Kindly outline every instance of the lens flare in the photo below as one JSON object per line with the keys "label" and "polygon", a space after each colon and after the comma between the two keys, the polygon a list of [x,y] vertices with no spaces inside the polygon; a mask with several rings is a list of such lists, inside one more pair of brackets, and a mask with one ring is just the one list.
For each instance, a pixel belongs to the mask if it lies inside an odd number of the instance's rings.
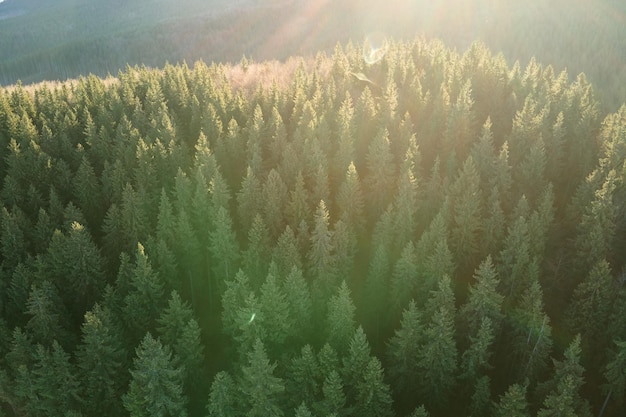
{"label": "lens flare", "polygon": [[247,324],[249,325],[254,321],[256,314],[257,313],[253,313],[250,319]]}
{"label": "lens flare", "polygon": [[375,32],[367,35],[365,38],[363,46],[363,58],[365,62],[369,65],[374,64],[382,59],[388,51],[389,43],[386,37],[383,33],[379,32]]}

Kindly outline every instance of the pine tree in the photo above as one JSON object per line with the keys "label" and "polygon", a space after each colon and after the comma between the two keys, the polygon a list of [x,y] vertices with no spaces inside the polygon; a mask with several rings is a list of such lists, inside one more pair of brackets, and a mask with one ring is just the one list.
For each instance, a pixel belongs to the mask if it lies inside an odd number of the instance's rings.
{"label": "pine tree", "polygon": [[358,173],[353,162],[350,163],[345,174],[345,178],[339,188],[336,199],[336,205],[338,213],[340,219],[360,233],[364,226],[364,199]]}
{"label": "pine tree", "polygon": [[202,247],[193,229],[187,213],[183,208],[179,213],[176,226],[177,234],[177,239],[172,249],[178,261],[179,271],[179,275],[189,283],[183,287],[188,288],[193,300],[193,296],[196,290],[196,286],[195,282],[204,274],[204,268],[202,263],[205,258],[200,255],[206,253],[206,249]]}
{"label": "pine tree", "polygon": [[313,417],[313,414],[309,410],[305,403],[303,403],[296,409],[295,410],[295,417]]}
{"label": "pine tree", "polygon": [[285,388],[283,380],[273,375],[277,364],[271,364],[268,358],[263,344],[261,340],[257,339],[252,349],[248,354],[247,364],[242,369],[242,373],[238,385],[243,401],[245,410],[247,408],[246,416],[251,417],[265,417],[282,416],[283,414],[279,400],[279,395],[284,392]]}
{"label": "pine tree", "polygon": [[296,177],[293,189],[289,191],[289,200],[287,204],[286,214],[289,225],[293,228],[297,228],[301,221],[306,221],[307,223],[310,219],[311,208],[309,203],[310,197],[306,188],[304,179],[301,170]]}
{"label": "pine tree", "polygon": [[136,350],[133,369],[131,369],[131,380],[128,391],[123,397],[124,406],[129,413],[131,417],[156,416],[162,417],[169,416],[185,417],[187,415],[186,406],[187,400],[183,392],[183,370],[175,365],[170,349],[162,345],[159,339],[154,339],[148,332]]}
{"label": "pine tree", "polygon": [[8,211],[5,207],[2,207],[2,215],[1,219],[2,232],[0,235],[0,249],[2,256],[2,265],[8,269],[13,268],[23,259],[26,252],[27,242],[25,239],[23,228],[19,220],[19,209],[17,209],[18,213],[13,212],[17,210]]}
{"label": "pine tree", "polygon": [[212,383],[208,403],[206,408],[208,413],[207,417],[235,417],[243,415],[240,410],[240,406],[237,401],[237,388],[233,379],[228,372],[222,371],[216,374]]}
{"label": "pine tree", "polygon": [[538,391],[548,393],[543,404],[543,408],[538,412],[538,417],[559,416],[568,416],[591,417],[590,407],[587,401],[581,397],[579,392],[584,382],[583,374],[585,369],[580,365],[581,343],[580,335],[577,335],[565,351],[563,361],[558,361],[554,360],[554,374],[552,378],[538,387]]}
{"label": "pine tree", "polygon": [[469,292],[468,300],[466,304],[462,306],[459,312],[459,318],[469,335],[477,333],[481,325],[484,318],[488,318],[493,329],[494,334],[497,335],[502,321],[504,317],[502,310],[503,296],[498,293],[497,288],[499,284],[498,275],[490,255],[480,265],[475,272],[474,277],[475,283],[470,287]]}
{"label": "pine tree", "polygon": [[490,384],[490,377],[483,375],[476,380],[473,387],[473,393],[470,400],[468,415],[472,417],[478,417],[487,415],[490,404],[491,393]]}
{"label": "pine tree", "polygon": [[480,179],[476,167],[472,158],[468,157],[464,164],[462,169],[451,190],[451,197],[454,201],[453,217],[454,221],[451,227],[451,238],[452,248],[459,267],[472,266],[472,262],[478,251],[478,240],[482,223],[481,218],[482,204],[480,186]]}
{"label": "pine tree", "polygon": [[83,157],[81,164],[75,175],[73,180],[74,192],[78,205],[82,210],[91,226],[94,230],[98,229],[103,215],[102,208],[101,186],[92,166],[87,158]]}
{"label": "pine tree", "polygon": [[418,407],[408,416],[411,417],[429,417],[429,413],[426,410],[423,405],[422,405]]}
{"label": "pine tree", "polygon": [[303,341],[308,339],[309,333],[312,327],[312,316],[313,310],[310,290],[307,283],[304,278],[301,270],[296,266],[294,266],[283,282],[282,290],[285,295],[285,299],[288,305],[288,314],[294,323],[287,329],[292,338]]}
{"label": "pine tree", "polygon": [[612,398],[616,405],[617,406],[621,406],[626,392],[626,342],[620,341],[619,340],[614,342],[617,350],[614,352],[612,360],[606,364],[604,371],[604,376],[608,383],[604,387],[605,392],[607,392],[603,409],[605,408],[608,401]]}
{"label": "pine tree", "polygon": [[326,342],[323,347],[319,351],[317,355],[317,361],[319,365],[319,373],[320,377],[324,377],[328,375],[333,371],[335,371],[340,368],[340,363],[339,358],[336,351]]}
{"label": "pine tree", "polygon": [[369,146],[367,156],[367,175],[364,180],[367,185],[367,195],[369,199],[367,206],[369,210],[369,218],[372,220],[378,219],[391,201],[395,188],[393,175],[395,170],[389,142],[389,132],[384,128],[379,131]]}
{"label": "pine tree", "polygon": [[285,384],[287,397],[294,406],[301,403],[312,404],[316,401],[320,393],[321,370],[318,363],[316,356],[311,346],[307,344],[301,350],[300,355],[293,358],[290,363],[287,370],[287,377]]}
{"label": "pine tree", "polygon": [[86,309],[92,305],[97,295],[101,293],[105,282],[104,271],[104,261],[97,246],[93,241],[88,231],[79,223],[73,222],[67,235],[57,230],[53,235],[45,257],[40,258],[39,273],[51,280],[60,288],[64,288],[63,292],[65,304],[72,307],[74,316],[82,315]]}
{"label": "pine tree", "polygon": [[418,185],[413,173],[413,169],[409,166],[405,172],[400,175],[397,192],[395,196],[393,205],[394,209],[394,232],[395,236],[394,249],[400,251],[412,239],[415,234],[417,223],[418,191]]}
{"label": "pine tree", "polygon": [[390,377],[401,394],[406,395],[413,395],[413,387],[417,386],[420,377],[419,358],[419,351],[424,341],[424,326],[422,322],[421,312],[418,310],[414,300],[411,300],[402,314],[402,318],[400,328],[396,330],[394,336],[390,339],[387,350],[387,356],[390,364],[387,367]]}
{"label": "pine tree", "polygon": [[527,377],[532,383],[545,370],[552,347],[552,341],[550,319],[543,309],[543,293],[538,282],[534,281],[523,296],[519,307],[512,312],[510,318],[516,323],[512,329],[510,352],[514,355],[517,366],[517,373],[520,378]]}
{"label": "pine tree", "polygon": [[260,205],[266,223],[270,231],[270,235],[275,239],[284,230],[285,224],[283,211],[288,199],[288,190],[280,174],[273,168],[268,175],[266,181],[263,185],[262,190],[262,202]]}
{"label": "pine tree", "polygon": [[[251,289],[248,276],[240,269],[233,279],[226,282],[226,288],[222,296],[222,312],[221,316],[223,329],[225,333],[235,338],[239,335],[243,324],[241,321],[243,319],[245,323],[252,324],[254,320],[249,322],[251,315],[246,320],[242,315],[247,303],[251,300],[256,298],[254,291]],[[256,311],[251,313],[256,317]]]}
{"label": "pine tree", "polygon": [[491,354],[491,349],[494,339],[494,334],[492,325],[489,317],[483,317],[480,328],[475,336],[470,336],[470,343],[469,347],[463,354],[461,358],[461,367],[462,373],[461,378],[475,383],[482,376],[491,368],[489,361]]}
{"label": "pine tree", "polygon": [[326,415],[324,416],[334,415],[338,417],[348,414],[348,409],[346,409],[346,398],[343,389],[343,383],[338,373],[333,370],[325,377],[322,388],[323,395],[323,399],[316,405],[316,409],[320,415]]}
{"label": "pine tree", "polygon": [[528,402],[526,398],[526,385],[514,384],[508,387],[508,389],[499,399],[498,403],[494,404],[494,408],[493,417],[530,417]]}
{"label": "pine tree", "polygon": [[389,386],[382,380],[384,379],[382,367],[380,362],[377,358],[372,357],[367,364],[363,372],[362,378],[358,383],[356,390],[357,391],[355,401],[354,414],[361,416],[386,416],[390,417],[394,415],[392,408],[392,400]]}
{"label": "pine tree", "polygon": [[157,324],[157,320],[161,313],[161,310],[164,304],[163,283],[157,273],[153,271],[149,260],[145,253],[144,248],[141,244],[138,244],[135,259],[135,263],[130,279],[128,293],[124,299],[123,312],[126,326],[132,341],[136,341],[136,339],[141,332],[153,330]]}
{"label": "pine tree", "polygon": [[80,392],[83,403],[83,409],[91,415],[105,416],[122,413],[122,404],[120,400],[122,389],[126,384],[126,378],[122,377],[126,362],[126,355],[119,330],[114,324],[110,312],[96,304],[91,311],[87,312],[81,327],[82,338],[76,354],[77,360],[77,366],[79,370]]}
{"label": "pine tree", "polygon": [[221,294],[221,283],[229,278],[237,269],[237,262],[239,258],[239,247],[230,216],[224,207],[218,207],[214,222],[214,229],[209,232],[209,251],[212,257],[214,278],[210,281],[216,285],[211,287],[217,289]]}
{"label": "pine tree", "polygon": [[17,384],[31,384],[29,391],[32,397],[26,399],[27,403],[26,408],[29,415],[40,416],[60,415],[70,410],[78,410],[78,383],[73,366],[70,362],[70,357],[55,340],[50,350],[38,344],[35,354],[35,361],[30,376],[27,380],[18,379]]}
{"label": "pine tree", "polygon": [[528,206],[525,197],[522,197],[517,206],[511,223],[507,231],[507,235],[504,242],[504,246],[499,257],[499,276],[502,277],[501,286],[502,288],[501,293],[512,302],[519,299],[532,282],[533,276],[528,272],[533,261],[531,257],[530,249],[531,245],[527,220],[526,218]]}
{"label": "pine tree", "polygon": [[257,288],[267,275],[270,257],[270,244],[269,231],[264,222],[261,216],[257,213],[248,231],[248,245],[246,249],[242,254],[242,268],[254,284]]}
{"label": "pine tree", "polygon": [[26,329],[29,330],[36,342],[45,346],[49,346],[55,341],[62,343],[67,346],[72,346],[73,338],[65,326],[69,321],[62,302],[54,285],[48,281],[44,281],[37,285],[33,285],[27,300],[25,314],[30,317],[26,324]]}
{"label": "pine tree", "polygon": [[237,209],[238,219],[244,231],[248,230],[257,214],[262,213],[262,190],[261,185],[253,170],[248,166],[246,175],[242,181],[241,188],[236,197],[237,203]]}
{"label": "pine tree", "polygon": [[424,343],[418,354],[418,366],[421,372],[421,376],[418,388],[420,393],[435,407],[442,407],[452,388],[457,367],[457,349],[455,341],[454,314],[455,314],[454,299],[450,285],[450,280],[446,275],[440,279],[438,289],[433,292],[427,306],[428,319],[423,336]]}
{"label": "pine tree", "polygon": [[332,246],[335,251],[336,264],[338,277],[352,277],[355,265],[355,258],[358,248],[358,238],[353,228],[352,228],[341,220],[337,220],[333,225]]}
{"label": "pine tree", "polygon": [[334,249],[332,243],[332,232],[329,228],[329,214],[323,200],[319,202],[314,221],[315,222],[313,231],[311,235],[311,247],[308,254],[309,270],[311,275],[314,279],[314,289],[318,294],[323,295],[327,294],[330,288],[334,287],[336,275],[336,263]]}
{"label": "pine tree", "polygon": [[573,331],[580,333],[583,347],[593,347],[596,352],[591,357],[601,356],[596,353],[608,347],[610,335],[606,334],[606,329],[602,327],[610,321],[610,313],[614,299],[613,280],[608,262],[603,260],[594,266],[584,281],[579,284],[572,297],[572,302],[568,311],[568,320]]}
{"label": "pine tree", "polygon": [[272,261],[276,266],[278,276],[286,276],[291,271],[294,266],[302,270],[303,265],[297,239],[292,228],[288,224],[285,229],[278,239],[277,243],[272,253]]}
{"label": "pine tree", "polygon": [[157,329],[164,345],[169,346],[174,354],[178,364],[182,366],[186,392],[189,393],[196,383],[200,382],[202,366],[204,359],[203,346],[201,343],[201,333],[199,325],[193,316],[193,312],[188,304],[182,301],[180,297],[176,291],[172,291],[167,307],[163,311],[157,322],[159,326]]}
{"label": "pine tree", "polygon": [[339,287],[337,292],[328,302],[326,326],[327,330],[327,341],[335,350],[341,354],[347,351],[351,340],[354,334],[356,325],[354,317],[355,307],[351,299],[350,292],[344,280]]}
{"label": "pine tree", "polygon": [[391,281],[391,297],[393,304],[394,313],[401,311],[407,304],[413,295],[417,286],[418,273],[417,266],[417,256],[413,242],[409,241],[402,251],[400,257],[394,266]]}
{"label": "pine tree", "polygon": [[590,271],[593,266],[605,259],[609,258],[614,237],[616,209],[613,197],[616,187],[616,172],[611,170],[602,184],[599,189],[595,190],[593,199],[585,208],[579,225],[578,226],[576,244],[577,254],[576,259],[578,259],[577,269],[585,272]]}
{"label": "pine tree", "polygon": [[294,325],[293,317],[289,313],[289,303],[284,292],[278,283],[275,277],[270,273],[261,287],[259,300],[260,304],[260,308],[259,315],[262,316],[265,324],[266,334],[265,342],[271,352],[276,353],[280,352],[279,348],[283,347],[291,329]]}

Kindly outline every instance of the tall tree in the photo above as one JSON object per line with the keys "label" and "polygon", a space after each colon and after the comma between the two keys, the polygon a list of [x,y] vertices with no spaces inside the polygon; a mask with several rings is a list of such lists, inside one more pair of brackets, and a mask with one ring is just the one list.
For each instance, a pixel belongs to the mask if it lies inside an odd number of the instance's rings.
{"label": "tall tree", "polygon": [[70,307],[74,316],[83,315],[86,309],[90,307],[101,292],[106,282],[104,274],[104,261],[88,230],[81,224],[74,222],[66,235],[59,231],[55,231],[45,256],[40,258],[39,267],[39,273],[52,281],[60,288],[64,288],[63,295],[65,304]]}
{"label": "tall tree", "polygon": [[271,235],[275,239],[284,230],[285,224],[283,211],[288,199],[288,190],[280,174],[273,168],[269,173],[265,182],[262,188],[262,202],[260,206]]}
{"label": "tall tree", "polygon": [[503,395],[502,394],[498,402],[494,406],[493,417],[530,417],[529,406],[526,396],[526,392],[527,388],[526,385],[512,384]]}
{"label": "tall tree", "polygon": [[368,147],[367,159],[367,174],[364,180],[367,186],[367,195],[369,199],[367,206],[369,210],[369,218],[374,221],[380,217],[391,201],[395,188],[394,177],[395,169],[391,152],[389,138],[389,132],[383,127],[376,135]]}
{"label": "tall tree", "polygon": [[113,322],[110,311],[96,304],[93,309],[86,313],[81,329],[82,338],[76,353],[77,365],[79,370],[80,392],[83,403],[83,410],[93,416],[105,416],[121,413],[123,409],[121,400],[122,390],[126,385],[127,379],[123,377],[127,359],[119,328]]}
{"label": "tall tree", "polygon": [[615,341],[615,345],[616,350],[613,354],[613,358],[606,364],[604,371],[604,376],[608,383],[603,387],[606,393],[605,403],[604,401],[603,409],[605,408],[609,400],[612,399],[617,407],[621,407],[626,393],[626,342],[620,341]]}
{"label": "tall tree", "polygon": [[287,397],[294,407],[301,403],[314,404],[320,393],[320,382],[322,377],[320,368],[315,354],[311,345],[306,344],[301,350],[300,355],[293,358],[289,364],[287,370],[287,377],[285,384]]}
{"label": "tall tree", "polygon": [[389,376],[394,383],[393,385],[400,394],[404,396],[413,395],[413,388],[418,385],[421,373],[419,366],[419,351],[424,341],[424,325],[422,321],[421,313],[418,309],[415,302],[411,300],[406,308],[403,312],[400,328],[396,330],[394,336],[390,339],[387,351]]}
{"label": "tall tree", "polygon": [[327,329],[327,341],[337,352],[341,354],[347,351],[354,333],[356,325],[354,317],[355,307],[351,299],[350,292],[344,280],[336,293],[328,302],[326,327]]}
{"label": "tall tree", "polygon": [[283,347],[292,327],[295,325],[293,318],[290,314],[290,306],[285,294],[274,275],[270,273],[261,287],[259,300],[260,304],[260,308],[259,315],[263,316],[266,330],[266,344],[270,352],[277,353],[281,351],[278,349]]}
{"label": "tall tree", "polygon": [[457,367],[457,349],[455,339],[454,317],[455,313],[454,298],[452,291],[449,277],[444,276],[440,279],[437,291],[433,291],[427,306],[428,317],[424,331],[424,343],[418,354],[418,365],[422,375],[418,387],[419,391],[432,406],[437,408],[443,406],[453,386]]}
{"label": "tall tree", "polygon": [[49,346],[55,341],[59,342],[66,346],[71,347],[74,341],[72,334],[68,331],[67,326],[70,323],[62,302],[54,285],[48,281],[44,281],[40,284],[32,286],[26,305],[26,314],[29,318],[26,324],[26,329],[30,331],[33,337],[36,342],[45,346]]}
{"label": "tall tree", "polygon": [[475,282],[470,288],[467,302],[460,308],[459,315],[459,319],[463,326],[463,331],[467,331],[467,334],[476,334],[481,325],[484,318],[488,318],[494,331],[494,334],[498,334],[504,315],[502,311],[502,305],[504,297],[498,293],[497,288],[499,284],[499,280],[497,272],[490,255],[480,264],[474,275]]}
{"label": "tall tree", "polygon": [[577,335],[566,350],[562,361],[554,361],[554,377],[538,388],[549,391],[541,408],[538,413],[538,417],[561,416],[570,416],[589,417],[592,415],[588,402],[581,397],[579,392],[584,382],[583,374],[584,368],[579,364],[581,351],[580,344],[580,335]]}
{"label": "tall tree", "polygon": [[584,280],[576,288],[572,297],[572,302],[568,310],[568,321],[573,331],[581,334],[583,352],[591,353],[592,346],[594,353],[590,358],[592,364],[598,364],[592,357],[604,357],[598,354],[608,348],[610,335],[605,330],[603,326],[610,321],[610,312],[615,298],[613,288],[613,280],[608,262],[603,260],[596,264]]}
{"label": "tall tree", "polygon": [[128,293],[124,298],[123,313],[126,326],[130,340],[136,343],[139,334],[145,331],[150,331],[155,329],[157,322],[164,304],[163,284],[157,273],[152,270],[151,264],[146,254],[142,245],[138,243],[135,258],[135,263],[130,279]]}
{"label": "tall tree", "polygon": [[251,226],[252,222],[258,213],[262,213],[262,189],[259,179],[256,177],[252,168],[248,167],[246,175],[241,183],[241,188],[236,197],[237,205],[237,211],[239,223],[244,231],[248,229]]}
{"label": "tall tree", "polygon": [[270,256],[271,245],[270,244],[269,231],[261,217],[258,213],[254,218],[248,232],[248,243],[247,247],[242,253],[242,268],[254,284],[255,287],[258,287],[266,276],[268,271]]}
{"label": "tall tree", "polygon": [[207,406],[208,417],[234,417],[242,415],[240,407],[237,401],[237,388],[233,379],[229,373],[224,371],[220,371],[215,376],[212,383]]}
{"label": "tall tree", "polygon": [[351,162],[345,174],[345,178],[339,187],[336,199],[336,205],[339,217],[344,222],[354,228],[357,232],[361,232],[364,225],[364,199],[358,173],[353,162]]}
{"label": "tall tree", "polygon": [[204,348],[201,342],[201,333],[199,325],[193,316],[193,312],[188,304],[182,301],[180,297],[176,291],[172,291],[167,307],[162,312],[157,321],[158,325],[157,329],[163,344],[170,347],[175,357],[176,364],[182,366],[184,386],[187,393],[193,392],[193,387],[201,382],[202,371],[202,367],[204,359]]}
{"label": "tall tree", "polygon": [[340,416],[347,415],[349,409],[346,408],[346,398],[343,389],[343,382],[339,374],[334,369],[324,379],[322,388],[323,398],[316,406],[317,411],[322,415],[334,415],[338,417]]}
{"label": "tall tree", "polygon": [[219,207],[215,215],[214,224],[214,229],[209,232],[209,252],[211,253],[213,266],[213,274],[211,289],[218,290],[221,294],[223,281],[230,279],[231,274],[234,274],[237,269],[237,263],[240,255],[238,242],[233,227],[231,218],[227,210],[223,207]]}
{"label": "tall tree", "polygon": [[296,266],[294,266],[285,279],[282,285],[282,290],[285,295],[285,299],[288,305],[288,313],[293,323],[287,330],[291,337],[296,340],[308,340],[312,326],[312,319],[313,309],[311,296],[309,287],[303,276],[302,271]]}
{"label": "tall tree", "polygon": [[[17,385],[30,385],[22,391],[28,393],[26,400],[26,409],[29,415],[38,416],[61,415],[69,411],[78,409],[78,383],[74,367],[70,362],[70,357],[55,340],[50,350],[38,344],[34,357],[35,362],[29,376],[23,372],[16,382]],[[25,368],[21,369],[26,372]]]}
{"label": "tall tree", "polygon": [[543,293],[538,282],[534,281],[524,295],[519,306],[510,314],[509,320],[513,320],[510,339],[511,343],[510,352],[515,358],[515,372],[520,379],[527,378],[533,383],[545,371],[552,348],[552,331],[549,317],[543,310]]}
{"label": "tall tree", "polygon": [[128,391],[123,397],[123,404],[131,417],[156,416],[161,417],[172,416],[187,417],[186,404],[187,400],[183,392],[183,369],[175,365],[170,349],[162,345],[159,339],[154,339],[152,335],[148,332],[136,350],[133,369],[130,370],[131,380]]}
{"label": "tall tree", "polygon": [[416,291],[418,275],[417,264],[417,256],[413,242],[409,241],[402,251],[400,257],[394,266],[391,281],[391,297],[393,304],[394,313],[401,311],[407,304]]}
{"label": "tall tree", "polygon": [[482,200],[480,186],[480,179],[474,161],[470,155],[464,163],[458,177],[452,187],[451,194],[453,201],[453,223],[451,227],[451,237],[452,249],[459,266],[465,268],[473,266],[475,257],[478,251],[478,242],[482,221]]}
{"label": "tall tree", "polygon": [[257,339],[252,349],[248,354],[247,363],[242,368],[242,373],[238,383],[240,392],[246,410],[246,416],[251,417],[267,417],[282,416],[283,412],[279,401],[280,395],[285,389],[284,383],[282,379],[273,375],[277,364],[272,364],[268,358],[262,341]]}
{"label": "tall tree", "polygon": [[318,205],[315,215],[314,222],[315,222],[313,231],[311,235],[311,246],[308,254],[309,270],[311,275],[314,280],[314,291],[322,296],[328,293],[329,289],[333,287],[336,279],[335,275],[336,269],[335,256],[332,239],[333,232],[329,229],[329,214],[322,199]]}

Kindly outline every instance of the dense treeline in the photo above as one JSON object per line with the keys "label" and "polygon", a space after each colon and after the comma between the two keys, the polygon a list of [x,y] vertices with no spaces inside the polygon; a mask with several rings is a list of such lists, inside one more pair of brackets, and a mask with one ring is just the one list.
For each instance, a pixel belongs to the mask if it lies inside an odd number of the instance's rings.
{"label": "dense treeline", "polygon": [[0,92],[1,205],[0,256],[0,415],[17,416],[408,416],[592,416],[606,404],[604,415],[621,416],[626,388],[626,247],[620,238],[626,232],[625,203],[626,105],[615,114],[603,115],[584,74],[573,81],[533,61],[525,69],[494,56],[479,43],[460,56],[437,42],[393,43],[381,61],[367,66],[359,47],[337,47],[333,55],[286,62],[273,81],[266,81],[268,64],[168,66],[161,70],[130,68],[107,82],[92,76],[58,86],[18,87]]}
{"label": "dense treeline", "polygon": [[321,50],[331,54],[335,43],[361,39],[376,30],[398,39],[411,39],[418,35],[442,40],[451,47],[464,51],[476,39],[483,41],[494,53],[502,52],[509,62],[520,61],[525,66],[534,55],[539,61],[551,63],[558,73],[564,68],[573,73],[585,72],[604,108],[615,112],[626,98],[626,48],[622,47],[626,34],[626,4],[621,0],[573,1],[567,0],[508,2],[477,0],[394,0],[383,2],[372,0],[136,0],[99,2],[90,0],[5,0],[0,6],[0,38],[7,40],[0,43],[0,84],[31,83],[46,80],[63,80],[91,73],[104,77],[130,65],[162,67],[168,62],[238,62],[243,55],[262,61],[311,54]]}

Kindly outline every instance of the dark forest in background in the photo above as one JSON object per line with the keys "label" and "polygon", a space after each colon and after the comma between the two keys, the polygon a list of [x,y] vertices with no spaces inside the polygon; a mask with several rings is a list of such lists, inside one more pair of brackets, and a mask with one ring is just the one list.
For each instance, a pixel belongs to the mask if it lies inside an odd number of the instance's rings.
{"label": "dark forest in background", "polygon": [[106,81],[91,75],[69,83],[0,90],[0,415],[9,416],[409,416],[596,416],[607,398],[605,416],[623,416],[626,383],[626,202],[626,105],[616,113],[603,113],[584,74],[570,82],[568,75],[532,61],[527,67],[511,66],[477,42],[461,55],[439,42],[419,40],[392,44],[382,61],[366,66],[361,49],[350,44],[310,59],[291,58],[283,64],[243,61],[238,65],[166,66],[161,70],[133,67]]}
{"label": "dark forest in background", "polygon": [[238,62],[244,55],[257,61],[284,60],[291,56],[312,55],[322,50],[331,55],[336,43],[361,42],[365,36],[374,32],[382,32],[396,39],[412,40],[416,36],[441,39],[450,47],[464,52],[474,40],[482,40],[495,54],[502,52],[510,65],[519,60],[524,68],[533,56],[539,61],[552,64],[557,72],[567,69],[570,75],[585,72],[603,108],[615,112],[626,99],[626,3],[621,0],[528,0],[521,2],[486,0],[137,0],[5,0],[0,7],[0,85],[75,78],[92,73],[104,78],[109,73],[115,76],[129,64],[162,68],[168,62]]}

